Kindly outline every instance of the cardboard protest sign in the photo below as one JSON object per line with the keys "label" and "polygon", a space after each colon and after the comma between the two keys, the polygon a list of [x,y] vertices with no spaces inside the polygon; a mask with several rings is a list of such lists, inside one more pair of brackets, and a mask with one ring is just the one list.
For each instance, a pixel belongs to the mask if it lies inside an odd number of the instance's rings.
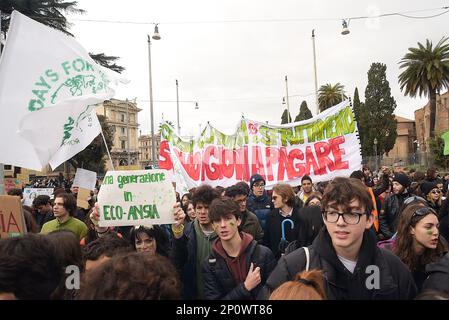
{"label": "cardboard protest sign", "polygon": [[46,195],[50,196],[50,200],[54,198],[53,191],[55,190],[52,188],[25,188],[23,192],[23,198],[24,202],[22,203],[25,205],[32,206],[33,201],[37,196],[42,195]]}
{"label": "cardboard protest sign", "polygon": [[79,188],[83,188],[89,190],[94,190],[96,183],[97,176],[96,172],[91,171],[80,168],[77,168],[76,174],[73,182],[72,186],[78,186]]}
{"label": "cardboard protest sign", "polygon": [[214,186],[228,187],[240,181],[248,181],[252,175],[257,173],[264,177],[268,190],[280,181],[295,186],[301,184],[301,178],[305,175],[310,175],[314,182],[327,181],[339,176],[349,176],[354,170],[360,170],[362,161],[357,125],[350,101],[348,100],[322,112],[311,119],[282,125],[272,125],[243,118],[232,135],[225,134],[208,124],[196,139],[183,139],[168,122],[161,124],[161,139],[159,157],[159,168],[167,170],[176,184],[178,192],[183,193],[204,183]]}
{"label": "cardboard protest sign", "polygon": [[104,178],[98,197],[100,217],[99,225],[103,227],[108,226],[123,226],[140,225],[169,224],[174,223],[172,208],[176,201],[175,191],[170,180],[166,178],[166,171],[162,170],[139,170],[137,171],[109,171]]}
{"label": "cardboard protest sign", "polygon": [[88,199],[90,196],[90,190],[84,188],[80,188],[78,189],[77,200],[77,207],[80,207],[84,209],[88,209],[89,207]]}
{"label": "cardboard protest sign", "polygon": [[21,200],[19,196],[14,196],[0,195],[0,238],[4,239],[5,238],[19,236],[26,233],[26,226],[24,218],[22,209]]}

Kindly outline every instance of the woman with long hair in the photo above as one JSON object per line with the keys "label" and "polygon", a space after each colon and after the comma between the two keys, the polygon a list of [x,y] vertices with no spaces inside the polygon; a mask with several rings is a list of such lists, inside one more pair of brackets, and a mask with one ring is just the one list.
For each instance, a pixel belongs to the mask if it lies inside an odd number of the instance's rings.
{"label": "woman with long hair", "polygon": [[150,226],[135,226],[131,231],[130,236],[130,240],[133,247],[137,252],[146,252],[152,255],[157,254],[168,257],[169,255],[169,240],[167,232],[161,226],[157,225]]}
{"label": "woman with long hair", "polygon": [[398,224],[396,242],[394,252],[409,269],[412,273],[419,292],[426,277],[425,270],[427,264],[438,261],[447,251],[447,243],[440,236],[438,228],[439,224],[437,211],[421,203],[408,205],[401,213]]}

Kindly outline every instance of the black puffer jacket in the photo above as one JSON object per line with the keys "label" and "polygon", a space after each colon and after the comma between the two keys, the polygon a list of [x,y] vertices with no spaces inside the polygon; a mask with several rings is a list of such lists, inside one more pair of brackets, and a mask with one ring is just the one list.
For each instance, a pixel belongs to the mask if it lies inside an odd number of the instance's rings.
{"label": "black puffer jacket", "polygon": [[204,295],[205,299],[212,300],[222,299],[223,300],[240,300],[255,299],[276,264],[273,254],[267,247],[260,245],[253,239],[245,251],[246,259],[246,269],[249,270],[251,262],[256,267],[260,267],[261,271],[261,283],[250,292],[244,287],[243,283],[236,283],[223,257],[213,251],[203,264],[204,286]]}
{"label": "black puffer jacket", "polygon": [[[377,247],[375,237],[371,231],[365,231],[356,267],[354,273],[350,273],[339,260],[332,246],[332,241],[325,227],[323,229],[309,248],[310,254],[309,269],[319,269],[324,271],[324,285],[327,297],[331,300],[384,300],[413,299],[416,294],[416,288],[411,275],[406,266],[392,253]],[[297,273],[305,270],[306,260],[304,249],[300,248],[290,254],[282,256],[259,295],[258,299],[267,299],[272,291],[287,281],[291,281]],[[379,269],[378,288],[369,289],[366,284],[375,284],[369,276],[376,275],[368,267],[376,265]]]}
{"label": "black puffer jacket", "polygon": [[435,290],[444,292],[449,293],[449,252],[437,262],[426,265],[426,272],[428,276],[423,285],[423,290]]}
{"label": "black puffer jacket", "polygon": [[411,196],[411,195],[408,191],[404,191],[402,194],[398,195],[394,194],[389,197],[385,199],[384,204],[382,209],[383,213],[379,214],[379,220],[380,232],[384,235],[385,239],[389,239],[393,236],[397,229],[397,224],[399,220],[399,216],[400,210],[403,204],[404,200]]}
{"label": "black puffer jacket", "polygon": [[268,215],[273,208],[273,204],[270,197],[266,191],[259,197],[255,196],[252,191],[251,191],[247,199],[247,210],[254,213],[257,217],[263,230],[265,230],[266,220]]}

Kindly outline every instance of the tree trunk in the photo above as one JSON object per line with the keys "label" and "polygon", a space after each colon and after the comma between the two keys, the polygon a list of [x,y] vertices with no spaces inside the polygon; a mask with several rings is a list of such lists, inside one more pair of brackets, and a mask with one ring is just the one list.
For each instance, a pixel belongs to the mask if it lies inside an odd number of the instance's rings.
{"label": "tree trunk", "polygon": [[429,98],[430,106],[430,137],[434,137],[435,136],[436,122],[436,93],[434,89],[430,88],[429,87],[430,95],[430,100]]}

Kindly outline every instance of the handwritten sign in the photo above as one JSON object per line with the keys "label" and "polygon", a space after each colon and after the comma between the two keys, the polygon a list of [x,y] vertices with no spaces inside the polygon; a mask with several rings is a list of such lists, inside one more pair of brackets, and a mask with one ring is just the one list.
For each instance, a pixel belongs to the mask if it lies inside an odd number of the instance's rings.
{"label": "handwritten sign", "polygon": [[72,185],[74,186],[78,186],[78,187],[90,190],[94,190],[96,182],[97,176],[96,172],[91,171],[80,168],[78,168]]}
{"label": "handwritten sign", "polygon": [[100,216],[99,226],[114,226],[147,225],[160,224],[169,224],[174,223],[172,212],[172,208],[176,201],[175,193],[171,181],[167,179],[165,170],[134,170],[130,171],[109,171],[104,178],[98,197]]}
{"label": "handwritten sign", "polygon": [[32,206],[33,201],[37,196],[42,195],[46,195],[50,196],[50,200],[54,198],[53,191],[55,190],[52,188],[25,188],[23,192],[23,197],[24,201],[23,204],[28,206]]}
{"label": "handwritten sign", "polygon": [[23,214],[21,202],[20,197],[16,196],[8,196],[0,195],[0,237],[1,239],[12,237],[19,236],[26,233],[26,226]]}

